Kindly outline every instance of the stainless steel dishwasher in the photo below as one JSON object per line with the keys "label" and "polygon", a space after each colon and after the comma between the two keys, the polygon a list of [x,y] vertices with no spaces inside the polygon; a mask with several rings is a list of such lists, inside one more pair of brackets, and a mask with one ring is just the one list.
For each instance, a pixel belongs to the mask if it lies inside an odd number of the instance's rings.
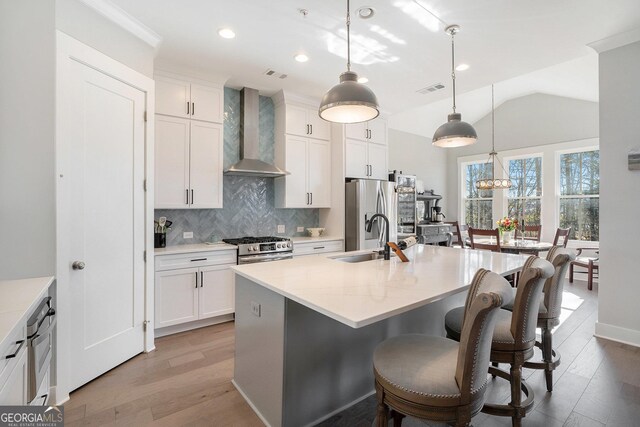
{"label": "stainless steel dishwasher", "polygon": [[39,390],[45,378],[50,372],[50,368],[53,351],[53,331],[56,324],[55,309],[52,305],[52,297],[47,297],[42,299],[34,313],[30,316],[27,322],[28,360],[28,400],[29,404],[38,404],[43,405],[47,403],[48,399],[48,380],[42,390]]}

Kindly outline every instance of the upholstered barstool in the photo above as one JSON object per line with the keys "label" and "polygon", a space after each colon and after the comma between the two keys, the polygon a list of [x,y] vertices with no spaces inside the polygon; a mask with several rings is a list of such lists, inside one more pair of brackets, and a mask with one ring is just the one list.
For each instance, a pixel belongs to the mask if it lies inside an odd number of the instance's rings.
{"label": "upholstered barstool", "polygon": [[458,426],[469,426],[471,418],[482,409],[487,382],[487,372],[492,335],[497,316],[504,311],[498,308],[512,297],[510,285],[503,277],[481,268],[475,275],[471,285],[474,289],[482,287],[483,291],[474,293],[475,297],[469,301],[469,307],[462,330],[460,343],[441,337],[414,334],[397,336],[381,343],[375,350],[373,360],[377,401],[377,427],[388,427],[389,408],[394,421],[394,426],[399,427],[405,415],[433,421],[445,422]]}
{"label": "upholstered barstool", "polygon": [[[502,363],[510,363],[510,371],[506,372],[499,369],[495,366],[489,368],[490,374],[509,380],[511,384],[511,402],[507,405],[485,404],[482,411],[489,414],[512,417],[512,425],[521,426],[521,420],[533,406],[533,391],[522,379],[522,369],[525,362],[533,356],[535,343],[538,307],[542,298],[542,289],[546,279],[552,276],[554,271],[553,267],[548,261],[532,256],[527,259],[521,274],[515,293],[515,298],[512,303],[513,313],[503,310],[498,314],[491,345],[490,361],[495,364]],[[466,319],[469,303],[476,296],[471,288],[465,306],[453,309],[445,315],[445,329],[449,338],[459,340],[461,336],[460,332]],[[482,287],[475,292],[484,292]],[[523,402],[522,395],[523,391],[526,397]]]}
{"label": "upholstered barstool", "polygon": [[[551,262],[554,268],[554,272],[553,276],[547,279],[543,288],[543,297],[539,306],[537,322],[537,327],[541,329],[541,341],[536,341],[535,345],[542,350],[542,361],[538,362],[529,361],[525,362],[524,367],[532,369],[545,369],[546,388],[550,393],[553,389],[553,371],[560,363],[560,354],[553,349],[552,344],[552,329],[559,324],[559,320],[561,312],[562,298],[567,268],[575,258],[575,254],[573,250],[564,248],[560,246],[554,246],[548,253],[546,259]],[[513,310],[513,305],[509,303],[502,305],[505,310]]]}

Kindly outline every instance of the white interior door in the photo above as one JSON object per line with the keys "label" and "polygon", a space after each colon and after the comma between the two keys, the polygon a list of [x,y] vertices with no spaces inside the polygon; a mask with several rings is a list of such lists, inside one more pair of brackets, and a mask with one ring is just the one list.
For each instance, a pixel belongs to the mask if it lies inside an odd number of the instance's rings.
{"label": "white interior door", "polygon": [[[73,390],[144,350],[143,332],[145,272],[143,257],[145,239],[145,203],[143,186],[145,163],[145,93],[101,72],[70,59],[58,94],[60,107],[59,118],[64,140],[59,142],[58,162],[61,179],[58,186],[59,222],[58,238],[65,249],[58,253],[69,270],[61,275],[68,277],[69,297],[69,387]],[[84,262],[84,269],[72,268],[75,261]]]}

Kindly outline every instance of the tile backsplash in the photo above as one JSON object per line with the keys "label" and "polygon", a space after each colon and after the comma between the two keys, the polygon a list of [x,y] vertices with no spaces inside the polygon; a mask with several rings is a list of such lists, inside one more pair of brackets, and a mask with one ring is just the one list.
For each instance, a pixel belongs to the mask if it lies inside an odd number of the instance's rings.
{"label": "tile backsplash", "polygon": [[[197,243],[228,238],[256,235],[276,235],[277,225],[285,225],[285,232],[278,235],[291,236],[302,235],[296,232],[296,227],[317,227],[319,223],[319,209],[275,209],[274,178],[259,178],[243,176],[223,176],[223,209],[155,209],[155,218],[165,216],[174,223],[167,235],[167,245],[175,245]],[[240,91],[224,87],[224,165],[225,169],[239,160]],[[260,159],[267,162],[274,162],[274,108],[272,98],[260,96],[259,111],[259,127]],[[183,239],[183,232],[193,231],[193,239]]]}

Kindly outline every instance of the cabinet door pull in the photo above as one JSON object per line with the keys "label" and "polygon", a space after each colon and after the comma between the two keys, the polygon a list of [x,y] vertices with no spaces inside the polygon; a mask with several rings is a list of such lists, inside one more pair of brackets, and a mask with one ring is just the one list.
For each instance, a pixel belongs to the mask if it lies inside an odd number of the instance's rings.
{"label": "cabinet door pull", "polygon": [[186,204],[189,205],[189,190],[187,189],[185,190],[186,194]]}
{"label": "cabinet door pull", "polygon": [[315,247],[312,249],[317,250],[323,249],[326,247],[322,246],[317,246],[319,247]]}
{"label": "cabinet door pull", "polygon": [[191,111],[191,112],[192,117],[195,113],[195,103],[192,102],[191,105],[192,106]]}
{"label": "cabinet door pull", "polygon": [[195,272],[195,287],[197,290],[198,286],[198,272]]}
{"label": "cabinet door pull", "polygon": [[203,273],[201,270],[200,275],[200,286],[202,289],[203,285]]}
{"label": "cabinet door pull", "polygon": [[19,340],[21,341],[16,341],[16,344],[19,344],[18,348],[16,349],[14,353],[10,354],[5,357],[7,359],[15,358],[22,348],[26,342],[26,340]]}
{"label": "cabinet door pull", "polygon": [[310,133],[312,136],[313,132],[313,126],[312,124],[308,125],[310,126]]}
{"label": "cabinet door pull", "polygon": [[313,205],[313,194],[311,191],[310,196],[310,205]]}
{"label": "cabinet door pull", "polygon": [[370,171],[369,177],[370,176],[374,175],[373,174],[373,170],[372,165],[369,165]]}
{"label": "cabinet door pull", "polygon": [[195,259],[192,259],[189,261],[194,262],[201,261],[205,261],[208,259],[206,258],[199,258]]}
{"label": "cabinet door pull", "polygon": [[195,190],[191,189],[191,205],[195,204],[194,203],[194,191]]}
{"label": "cabinet door pull", "polygon": [[187,108],[187,115],[190,115],[190,102],[188,101],[186,102]]}

